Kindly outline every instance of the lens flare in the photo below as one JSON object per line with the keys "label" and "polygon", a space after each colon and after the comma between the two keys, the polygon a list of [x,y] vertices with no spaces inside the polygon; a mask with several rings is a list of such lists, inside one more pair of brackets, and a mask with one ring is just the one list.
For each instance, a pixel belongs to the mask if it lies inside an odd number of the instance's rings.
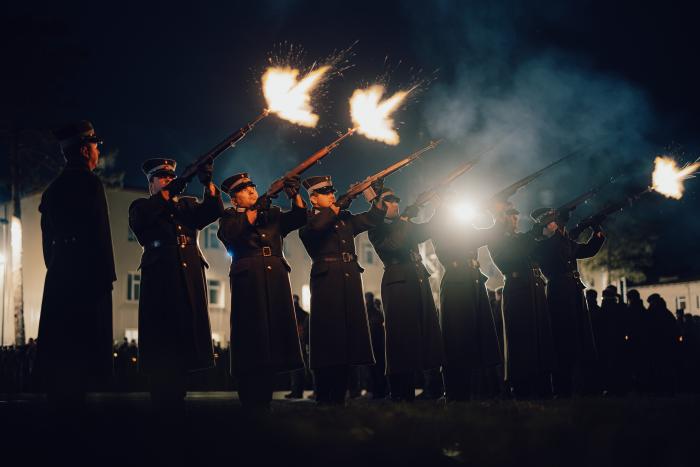
{"label": "lens flare", "polygon": [[315,127],[320,117],[313,112],[311,105],[311,94],[322,81],[331,67],[326,65],[307,73],[303,78],[299,79],[300,70],[287,67],[272,67],[267,69],[262,78],[263,93],[267,103],[267,109],[282,118],[296,124],[308,127]]}
{"label": "lens flare", "polygon": [[458,201],[450,204],[450,210],[452,214],[455,221],[459,224],[466,224],[472,221],[476,218],[477,213],[477,209],[473,204],[466,201]]}
{"label": "lens flare", "polygon": [[381,99],[386,89],[380,85],[373,85],[366,89],[359,89],[355,90],[350,100],[352,122],[359,133],[371,139],[380,141],[390,145],[397,145],[400,137],[394,128],[394,122],[391,115],[404,100],[411,91],[399,91],[383,101]]}
{"label": "lens flare", "polygon": [[660,156],[655,159],[655,167],[652,177],[652,188],[656,191],[667,197],[675,199],[680,199],[683,195],[684,190],[683,181],[689,178],[693,178],[693,174],[700,169],[700,162],[695,162],[687,165],[679,169],[675,161],[668,157]]}

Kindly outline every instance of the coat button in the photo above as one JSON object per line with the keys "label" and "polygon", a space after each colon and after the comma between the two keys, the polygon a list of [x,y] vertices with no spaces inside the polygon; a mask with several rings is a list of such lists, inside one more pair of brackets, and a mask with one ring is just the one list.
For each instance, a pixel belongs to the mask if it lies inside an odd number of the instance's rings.
{"label": "coat button", "polygon": [[187,263],[186,262],[182,262],[182,267],[186,268],[187,267]]}
{"label": "coat button", "polygon": [[346,240],[341,240],[341,243],[345,244],[346,242]]}
{"label": "coat button", "polygon": [[347,278],[351,276],[350,275],[349,273],[345,273],[345,277]]}
{"label": "coat button", "polygon": [[180,230],[182,230],[182,226],[181,225],[177,225],[177,229]]}
{"label": "coat button", "polygon": [[263,238],[267,237],[266,236],[266,234],[264,233],[260,236]]}
{"label": "coat button", "polygon": [[267,270],[272,270],[272,267],[268,265],[267,268]]}
{"label": "coat button", "polygon": [[186,245],[184,244],[179,245],[182,246],[180,247],[184,249]]}
{"label": "coat button", "polygon": [[170,216],[172,218],[174,218],[174,214],[171,213]]}
{"label": "coat button", "polygon": [[335,227],[333,228],[338,229],[338,225],[337,224],[333,226]]}

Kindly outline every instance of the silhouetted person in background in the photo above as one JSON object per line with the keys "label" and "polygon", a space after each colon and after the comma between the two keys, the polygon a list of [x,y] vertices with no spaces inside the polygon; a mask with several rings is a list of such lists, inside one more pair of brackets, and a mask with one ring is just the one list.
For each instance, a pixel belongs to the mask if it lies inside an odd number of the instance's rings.
{"label": "silhouetted person in background", "polygon": [[45,279],[38,335],[39,340],[38,357],[50,405],[73,416],[73,410],[82,408],[88,388],[93,384],[105,383],[112,373],[112,287],[116,278],[107,203],[102,180],[93,172],[97,166],[100,153],[98,147],[102,142],[89,121],[83,121],[54,131],[66,160],[66,165],[43,193],[40,204],[43,256],[47,270]]}
{"label": "silhouetted person in background", "polygon": [[676,389],[676,373],[678,342],[680,331],[673,313],[667,308],[665,300],[658,294],[654,293],[647,298],[649,318],[650,378],[650,389],[652,393],[669,395],[674,393]]}
{"label": "silhouetted person in background", "polygon": [[649,385],[650,371],[649,363],[650,359],[649,336],[651,331],[650,324],[650,316],[646,309],[639,293],[636,289],[630,289],[627,293],[628,341],[630,366],[632,373],[632,380],[633,388],[639,392],[644,392]]}
{"label": "silhouetted person in background", "polygon": [[624,395],[629,391],[631,383],[631,362],[629,356],[629,323],[627,307],[618,301],[617,287],[610,285],[603,292],[603,298],[599,313],[600,323],[597,327],[596,341],[601,371],[603,389],[613,395]]}

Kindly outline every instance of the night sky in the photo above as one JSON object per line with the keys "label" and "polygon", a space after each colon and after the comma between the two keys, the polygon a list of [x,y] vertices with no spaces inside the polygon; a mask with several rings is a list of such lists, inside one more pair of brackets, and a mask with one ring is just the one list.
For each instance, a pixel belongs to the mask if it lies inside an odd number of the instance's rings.
{"label": "night sky", "polygon": [[[330,173],[341,189],[439,137],[445,143],[416,166],[387,181],[408,201],[461,161],[497,144],[477,168],[454,185],[460,195],[482,200],[500,188],[572,150],[586,149],[575,161],[549,173],[512,199],[524,213],[540,205],[559,205],[612,175],[619,180],[579,213],[584,216],[626,190],[649,182],[654,156],[667,152],[683,163],[700,156],[698,68],[697,13],[689,6],[667,2],[648,7],[641,2],[354,1],[256,1],[252,2],[135,3],[101,2],[3,7],[0,31],[2,46],[2,158],[8,158],[9,128],[48,130],[78,119],[90,119],[105,142],[104,153],[118,151],[113,171],[124,171],[127,186],[145,186],[139,164],[153,156],[172,156],[183,165],[256,116],[264,107],[259,81],[271,52],[293,45],[306,51],[298,66],[306,66],[356,42],[349,57],[352,67],[329,82],[315,104],[322,118],[317,129],[300,128],[273,117],[266,119],[237,146],[216,162],[215,182],[237,172],[248,171],[261,188],[350,126],[347,100],[354,89],[382,78],[392,92],[422,80],[421,90],[395,115],[402,143],[395,148],[354,135],[309,174]],[[645,219],[659,240],[653,275],[697,274],[697,208],[700,181],[689,180],[682,201],[666,200],[657,195],[622,215]]]}

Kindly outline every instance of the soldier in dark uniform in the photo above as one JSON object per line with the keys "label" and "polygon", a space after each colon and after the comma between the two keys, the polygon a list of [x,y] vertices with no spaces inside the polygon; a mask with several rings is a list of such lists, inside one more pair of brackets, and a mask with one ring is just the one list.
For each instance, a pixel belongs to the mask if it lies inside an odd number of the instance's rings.
{"label": "soldier in dark uniform", "polygon": [[488,245],[492,259],[505,278],[501,308],[504,336],[505,378],[516,397],[544,397],[551,396],[551,374],[553,367],[553,345],[550,318],[547,305],[543,275],[532,257],[537,244],[532,231],[525,233],[516,232],[519,211],[511,207],[505,207],[499,212],[495,212],[496,218],[493,236]]}
{"label": "soldier in dark uniform", "polygon": [[386,209],[381,199],[367,212],[355,215],[346,210],[348,206],[336,206],[331,176],[315,176],[303,181],[314,209],[308,216],[307,223],[300,231],[300,237],[313,262],[310,279],[311,299],[310,322],[310,366],[316,374],[316,400],[322,404],[343,404],[348,386],[349,365],[372,365],[374,360],[362,288],[361,274],[364,269],[358,264],[353,237],[383,222]]}
{"label": "soldier in dark uniform", "polygon": [[555,393],[560,396],[570,396],[573,390],[591,392],[596,353],[590,313],[587,308],[577,263],[578,259],[594,257],[603,245],[605,238],[599,226],[595,226],[593,235],[587,243],[581,244],[570,238],[555,209],[549,208],[540,208],[533,211],[531,215],[536,224],[534,228],[542,235],[535,251],[535,257],[548,281],[547,286],[547,297],[555,349],[556,367],[553,373],[553,384]]}
{"label": "soldier in dark uniform", "polygon": [[269,198],[265,196],[260,204],[255,185],[246,173],[240,173],[230,177],[223,182],[222,189],[230,195],[233,207],[226,210],[219,223],[218,236],[232,256],[230,272],[231,294],[231,369],[239,385],[239,396],[244,407],[268,408],[272,397],[275,373],[293,371],[304,367],[300,346],[289,275],[291,269],[283,255],[283,240],[288,234],[304,225],[307,217],[306,206],[299,192],[300,183],[298,177],[287,178],[284,182],[284,189],[292,204],[290,211],[284,212],[278,207],[269,205]]}
{"label": "soldier in dark uniform", "polygon": [[370,390],[372,394],[372,399],[382,399],[386,398],[387,388],[385,371],[386,369],[385,338],[384,326],[385,322],[384,315],[380,300],[376,298],[372,292],[365,292],[365,305],[367,310],[371,339],[375,360],[375,364],[369,367],[370,382]]}
{"label": "soldier in dark uniform", "polygon": [[135,200],[129,208],[129,226],[144,249],[141,261],[141,282],[139,308],[139,370],[148,377],[152,403],[155,409],[180,411],[184,406],[187,372],[214,367],[214,363],[205,272],[208,265],[197,244],[198,231],[217,220],[224,211],[220,191],[212,182],[212,164],[202,166],[197,175],[204,188],[203,202],[189,196],[171,196],[169,191],[181,192],[187,182],[183,179],[175,177],[176,162],[171,159],[155,158],[146,161],[142,167],[149,183],[150,197]]}
{"label": "soldier in dark uniform", "polygon": [[479,395],[491,395],[496,369],[502,361],[496,330],[485,285],[487,277],[481,273],[477,259],[479,247],[487,244],[493,232],[489,229],[478,229],[470,225],[455,225],[453,217],[445,214],[444,209],[439,209],[431,223],[433,227],[431,235],[437,257],[445,269],[440,292],[440,320],[445,356],[443,371],[446,398],[451,401],[463,401]]}
{"label": "soldier in dark uniform", "polygon": [[387,214],[383,223],[369,230],[369,239],[384,265],[381,287],[385,318],[386,373],[389,379],[391,399],[395,401],[413,401],[415,397],[415,372],[438,369],[443,363],[444,357],[438,317],[429,281],[430,274],[423,264],[417,245],[430,239],[431,223],[415,224],[408,219],[417,215],[415,208],[400,216],[399,209],[400,198],[390,189],[384,188],[380,196],[387,207]]}
{"label": "soldier in dark uniform", "polygon": [[43,255],[47,269],[44,287],[39,328],[38,364],[45,383],[49,402],[57,408],[70,410],[83,405],[86,390],[93,382],[102,383],[112,374],[112,286],[116,279],[107,202],[103,185],[98,176],[93,173],[98,163],[100,138],[96,136],[92,124],[86,120],[55,131],[55,136],[60,142],[66,165],[57,178],[53,180],[43,194],[40,203]]}

